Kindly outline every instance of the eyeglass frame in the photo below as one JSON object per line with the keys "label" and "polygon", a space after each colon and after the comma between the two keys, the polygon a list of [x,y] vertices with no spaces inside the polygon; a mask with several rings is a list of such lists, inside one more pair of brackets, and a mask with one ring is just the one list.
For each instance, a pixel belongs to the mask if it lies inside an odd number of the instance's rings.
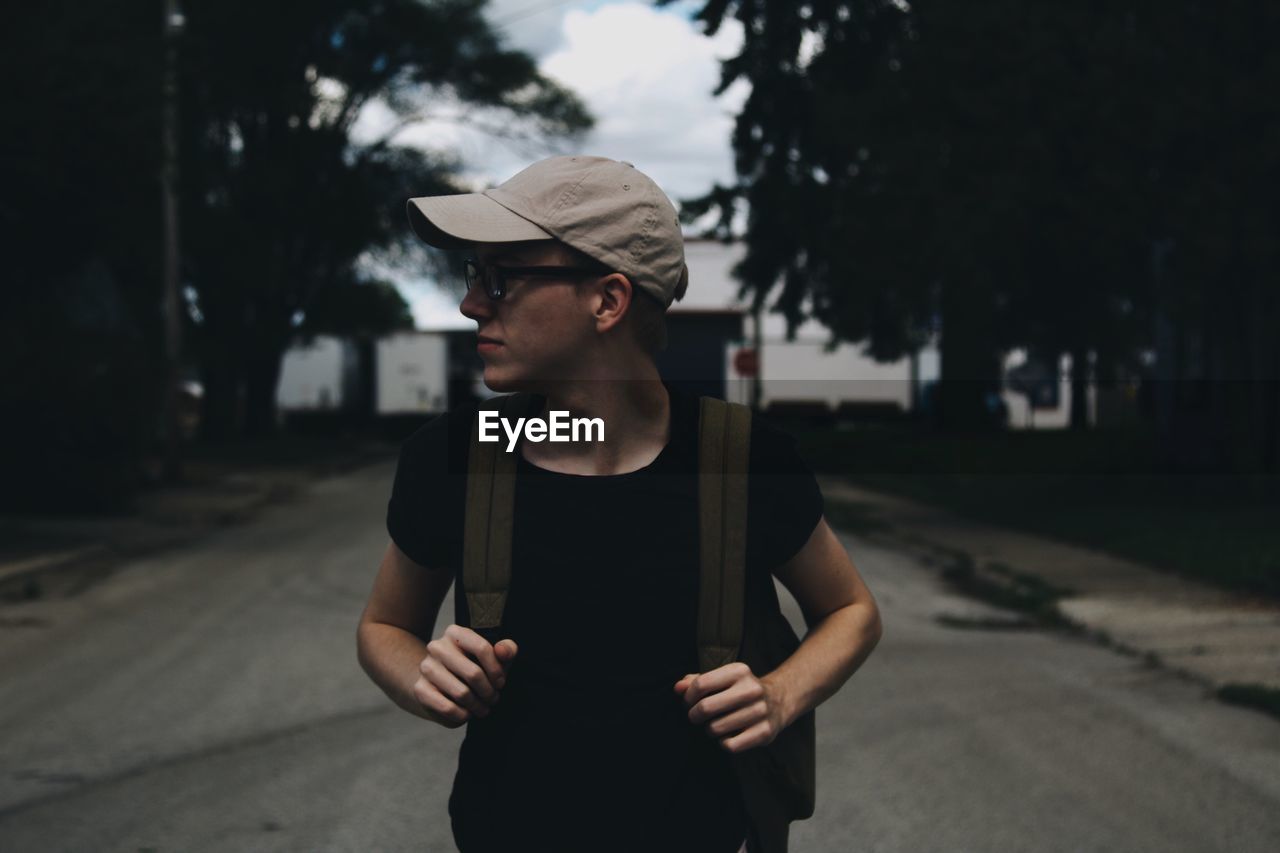
{"label": "eyeglass frame", "polygon": [[603,267],[586,267],[563,265],[519,266],[507,266],[495,264],[482,264],[474,258],[467,258],[464,262],[464,281],[468,293],[472,290],[476,278],[482,279],[485,286],[484,290],[490,300],[499,301],[507,294],[507,278],[542,277],[551,277],[559,274],[574,273],[578,277],[586,275],[608,276],[612,271]]}

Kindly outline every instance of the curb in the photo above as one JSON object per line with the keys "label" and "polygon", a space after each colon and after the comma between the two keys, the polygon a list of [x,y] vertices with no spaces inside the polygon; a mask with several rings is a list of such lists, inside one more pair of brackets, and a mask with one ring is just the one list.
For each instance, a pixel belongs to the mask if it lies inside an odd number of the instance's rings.
{"label": "curb", "polygon": [[98,543],[88,546],[50,554],[41,555],[0,565],[0,590],[15,584],[21,584],[33,577],[47,572],[51,573],[86,562],[99,560],[113,555],[112,550],[104,544]]}
{"label": "curb", "polygon": [[[0,564],[0,604],[50,597],[69,598],[108,576],[128,560],[191,544],[216,529],[251,521],[263,507],[292,501],[314,477],[255,478],[235,473],[211,483],[148,494],[139,515],[122,519],[110,530],[96,541],[84,546],[22,557]],[[43,519],[33,523],[44,527]],[[57,528],[56,519],[50,526]]]}
{"label": "curb", "polygon": [[[205,472],[185,485],[151,490],[140,496],[137,512],[123,518],[78,518],[6,516],[0,519],[1,526],[33,531],[31,538],[48,543],[44,552],[19,553],[9,560],[0,555],[0,604],[46,597],[71,597],[105,577],[128,560],[197,541],[212,530],[251,521],[263,507],[292,502],[316,482],[396,458],[398,445],[370,440],[336,453],[295,462],[264,466],[247,463],[239,467],[210,467],[209,463],[190,459],[188,473]],[[67,541],[88,542],[77,547],[63,547]]]}
{"label": "curb", "polygon": [[[1130,563],[1122,577],[1159,576],[1161,584],[1178,592],[1177,597],[1144,596],[1141,591],[1125,593],[1102,588],[1076,589],[996,558],[981,558],[935,535],[912,528],[912,519],[942,518],[953,524],[959,517],[949,511],[830,479],[823,484],[834,526],[881,544],[911,551],[922,562],[938,569],[942,577],[961,592],[1020,615],[1024,627],[1035,626],[1069,631],[1201,686],[1213,697],[1280,717],[1280,608],[1252,607],[1234,600],[1231,594]],[[1080,565],[1087,566],[1095,550],[1044,539],[1046,549],[1076,553]],[[1183,646],[1170,646],[1168,623],[1180,616],[1187,626],[1175,632]],[[1241,666],[1241,650],[1231,644],[1231,631],[1244,635],[1246,665]],[[1006,530],[988,522],[971,522],[974,529]],[[1007,533],[1027,541],[1039,538],[1010,528]],[[954,627],[1020,627],[1017,619],[999,625]],[[1200,625],[1210,634],[1194,634]],[[1088,586],[1088,571],[1079,573]],[[1247,643],[1256,643],[1261,650],[1255,652]]]}

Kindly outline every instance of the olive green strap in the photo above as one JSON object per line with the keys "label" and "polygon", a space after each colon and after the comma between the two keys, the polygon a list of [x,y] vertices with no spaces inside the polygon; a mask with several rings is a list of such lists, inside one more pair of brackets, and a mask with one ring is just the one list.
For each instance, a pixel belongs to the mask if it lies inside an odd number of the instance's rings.
{"label": "olive green strap", "polygon": [[751,412],[747,406],[703,396],[700,401],[698,480],[700,515],[700,587],[698,621],[699,662],[703,673],[736,660],[742,639],[744,600],[747,512],[747,472],[750,440]]}
{"label": "olive green strap", "polygon": [[[703,672],[736,660],[742,637],[746,540],[747,476],[751,415],[748,407],[704,396],[701,400],[699,431],[700,584],[698,627],[699,660]],[[472,430],[464,536],[464,581],[472,629],[493,629],[501,625],[511,574],[516,449],[508,454],[499,442],[479,443],[478,419]],[[529,395],[515,394],[497,402],[505,419],[524,417],[531,401]]]}
{"label": "olive green strap", "polygon": [[[478,416],[471,433],[464,528],[463,579],[470,616],[470,627],[478,631],[498,628],[501,624],[511,577],[511,553],[518,444],[511,452],[507,452],[505,434],[496,442],[479,442],[479,420]],[[526,415],[531,402],[531,395],[521,393],[482,402],[480,409],[499,409],[501,417],[513,421]]]}

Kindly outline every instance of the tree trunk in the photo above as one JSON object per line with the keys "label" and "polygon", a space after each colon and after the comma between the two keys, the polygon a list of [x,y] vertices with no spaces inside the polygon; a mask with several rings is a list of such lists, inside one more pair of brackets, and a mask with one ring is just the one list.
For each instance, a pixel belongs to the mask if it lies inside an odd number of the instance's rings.
{"label": "tree trunk", "polygon": [[246,435],[257,438],[274,436],[278,431],[277,414],[277,391],[284,352],[279,346],[265,344],[254,347],[248,358],[246,376]]}
{"label": "tree trunk", "polygon": [[[1272,339],[1260,341],[1261,346],[1266,354],[1262,360],[1263,370],[1258,385],[1262,398],[1261,472],[1272,477],[1280,477],[1280,346],[1276,345]],[[1277,485],[1273,483],[1271,487],[1274,495]]]}
{"label": "tree trunk", "polygon": [[995,341],[995,324],[990,299],[978,288],[967,287],[967,282],[950,280],[942,287],[942,330],[940,346],[941,372],[937,392],[937,413],[940,426],[947,431],[985,430],[1004,426],[1000,393],[1002,375],[1000,357]]}
{"label": "tree trunk", "polygon": [[1089,375],[1088,352],[1084,347],[1077,346],[1071,350],[1069,427],[1073,430],[1085,430],[1089,428],[1088,407],[1088,397]]}
{"label": "tree trunk", "polygon": [[239,428],[238,418],[239,400],[239,378],[235,363],[224,356],[207,361],[201,368],[201,374],[204,393],[201,414],[200,431],[203,440],[216,443],[226,442],[237,435]]}

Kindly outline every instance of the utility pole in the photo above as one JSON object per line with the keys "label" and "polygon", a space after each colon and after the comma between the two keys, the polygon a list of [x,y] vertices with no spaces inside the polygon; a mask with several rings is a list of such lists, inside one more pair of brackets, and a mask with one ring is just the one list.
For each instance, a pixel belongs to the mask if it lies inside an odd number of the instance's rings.
{"label": "utility pole", "polygon": [[753,347],[756,354],[756,369],[752,377],[750,404],[753,410],[759,412],[761,408],[763,395],[762,380],[763,358],[762,348],[763,342],[763,321],[761,309],[761,299],[753,300],[753,321],[752,325]]}
{"label": "utility pole", "polygon": [[178,384],[181,378],[180,362],[182,330],[179,305],[180,249],[179,237],[178,184],[178,45],[185,21],[176,0],[165,0],[163,39],[165,55],[162,85],[162,144],[161,185],[163,228],[163,314],[165,362],[163,370],[164,390],[163,394],[164,442],[163,477],[165,482],[176,483],[182,480],[181,438],[178,414]]}

